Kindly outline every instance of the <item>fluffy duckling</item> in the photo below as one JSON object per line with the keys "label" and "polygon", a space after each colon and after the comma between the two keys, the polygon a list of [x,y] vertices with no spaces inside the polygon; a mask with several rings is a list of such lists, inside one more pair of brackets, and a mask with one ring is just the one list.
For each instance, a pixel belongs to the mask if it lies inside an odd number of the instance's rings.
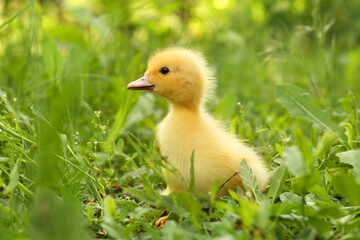
{"label": "fluffy duckling", "polygon": [[[268,180],[268,172],[262,160],[252,149],[245,145],[224,129],[219,122],[209,115],[204,108],[204,103],[210,98],[215,86],[215,81],[205,59],[199,52],[186,49],[167,49],[157,53],[149,60],[147,69],[143,77],[128,84],[127,88],[131,90],[148,90],[166,99],[171,105],[169,113],[158,126],[157,135],[162,155],[166,157],[169,162],[179,170],[183,178],[163,170],[164,175],[169,179],[164,195],[173,191],[180,190],[187,190],[191,179],[190,170],[192,153],[194,152],[194,167],[195,193],[199,195],[209,193],[212,186],[218,178],[224,182],[239,171],[240,162],[244,159],[251,168],[256,177],[259,188],[263,190]],[[236,191],[237,185],[244,189],[241,180],[241,176],[238,174],[226,183],[218,193],[218,197],[228,195],[228,189]]]}

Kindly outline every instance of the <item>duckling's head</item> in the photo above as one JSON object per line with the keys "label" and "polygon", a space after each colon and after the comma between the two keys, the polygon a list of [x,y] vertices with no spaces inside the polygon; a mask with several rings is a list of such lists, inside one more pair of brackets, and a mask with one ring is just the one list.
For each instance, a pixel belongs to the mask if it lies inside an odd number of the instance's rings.
{"label": "duckling's head", "polygon": [[149,90],[154,93],[165,98],[172,104],[176,106],[188,108],[199,108],[205,100],[211,93],[214,86],[214,81],[212,77],[211,71],[209,71],[206,61],[199,52],[186,49],[167,49],[157,53],[151,57],[148,63],[147,69],[143,77],[135,81],[128,84],[127,88],[131,90]]}

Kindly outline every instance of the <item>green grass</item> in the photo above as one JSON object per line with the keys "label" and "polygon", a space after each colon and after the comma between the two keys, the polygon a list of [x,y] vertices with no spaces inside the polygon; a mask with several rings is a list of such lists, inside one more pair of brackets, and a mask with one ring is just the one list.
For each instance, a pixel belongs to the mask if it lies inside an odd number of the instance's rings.
{"label": "green grass", "polygon": [[[360,239],[360,156],[359,143],[360,49],[358,45],[360,30],[357,1],[309,1],[303,0],[267,1],[144,1],[63,1],[59,6],[50,1],[5,0],[0,5],[0,239],[78,239],[99,238],[122,239],[354,239]],[[159,195],[165,186],[160,166],[176,172],[161,156],[154,136],[156,125],[167,113],[166,101],[149,93],[128,91],[125,84],[142,76],[148,58],[155,50],[172,46],[187,46],[203,51],[218,79],[217,94],[208,105],[209,110],[226,123],[230,131],[256,149],[263,156],[272,175],[269,188],[263,193],[259,192],[251,172],[243,162],[239,168],[249,193],[239,190],[220,200],[215,198],[218,182],[214,186],[208,199],[198,199],[190,192],[179,192],[166,196]],[[163,228],[155,228],[151,224],[168,209],[173,212]]]}

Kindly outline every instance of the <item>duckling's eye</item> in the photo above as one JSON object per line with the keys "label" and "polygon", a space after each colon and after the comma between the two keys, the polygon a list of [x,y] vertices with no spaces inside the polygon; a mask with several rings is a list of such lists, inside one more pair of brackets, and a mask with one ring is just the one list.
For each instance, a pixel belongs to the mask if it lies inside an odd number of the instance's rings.
{"label": "duckling's eye", "polygon": [[165,74],[169,73],[169,69],[166,67],[164,67],[160,69],[160,72],[165,75]]}

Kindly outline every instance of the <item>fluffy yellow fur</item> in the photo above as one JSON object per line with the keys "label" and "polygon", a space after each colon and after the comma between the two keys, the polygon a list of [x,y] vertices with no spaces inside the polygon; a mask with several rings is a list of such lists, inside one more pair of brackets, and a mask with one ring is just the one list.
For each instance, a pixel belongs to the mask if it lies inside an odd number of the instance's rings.
{"label": "fluffy yellow fur", "polygon": [[[177,168],[185,180],[168,172],[163,171],[169,180],[165,193],[178,190],[187,190],[190,179],[191,154],[194,150],[195,194],[208,194],[214,182],[219,179],[224,182],[232,176],[239,170],[240,162],[244,159],[251,168],[255,175],[260,189],[264,189],[268,179],[268,172],[261,158],[250,148],[242,143],[234,136],[225,130],[218,121],[211,117],[204,109],[203,104],[215,85],[214,80],[205,60],[198,52],[186,49],[169,49],[156,53],[149,61],[145,74],[149,83],[153,85],[152,92],[167,99],[171,106],[169,113],[158,126],[157,135],[161,152],[173,166]],[[224,185],[218,196],[228,195],[228,189],[236,190],[237,186],[243,188],[240,175],[237,175]],[[167,67],[169,72],[164,74],[160,71],[163,67]]]}

